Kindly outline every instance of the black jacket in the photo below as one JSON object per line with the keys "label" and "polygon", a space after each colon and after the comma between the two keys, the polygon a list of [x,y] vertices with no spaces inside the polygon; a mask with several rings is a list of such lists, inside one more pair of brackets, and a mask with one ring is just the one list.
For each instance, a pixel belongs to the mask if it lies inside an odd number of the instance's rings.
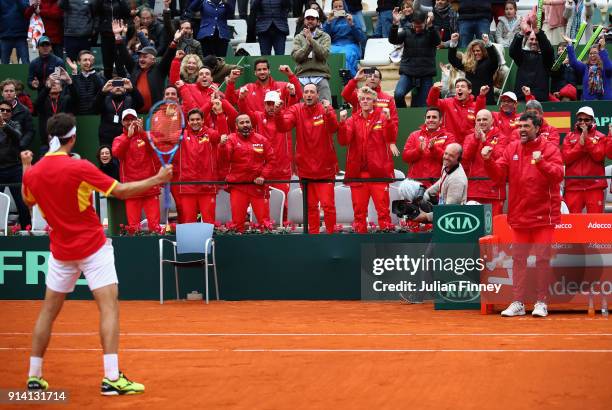
{"label": "black jacket", "polygon": [[95,0],[95,16],[97,16],[99,20],[99,32],[108,36],[113,36],[112,27],[112,19],[122,19],[125,21],[131,20],[130,10],[126,1],[127,0]]}
{"label": "black jacket", "polygon": [[81,73],[72,76],[73,86],[75,92],[74,111],[76,115],[91,115],[96,113],[94,106],[95,99],[97,95],[103,87],[106,81],[101,73],[93,73],[86,77]]}
{"label": "black jacket", "polygon": [[[100,115],[99,137],[100,145],[107,145],[112,146],[113,139],[123,132],[121,120],[122,112],[126,109],[131,108],[137,110],[143,105],[143,98],[135,87],[131,92],[120,96],[114,96],[109,93],[103,93],[101,90],[96,97],[94,106]],[[114,122],[114,115],[118,115],[118,121]],[[116,112],[115,106],[118,108]]]}
{"label": "black jacket", "polygon": [[461,0],[458,11],[458,20],[469,20],[486,19],[491,20],[492,13],[491,12],[491,1],[483,0]]}
{"label": "black jacket", "polygon": [[465,72],[467,78],[472,84],[472,94],[476,97],[480,94],[480,88],[484,85],[488,85],[490,90],[487,96],[487,105],[495,105],[493,77],[498,68],[499,62],[499,58],[495,45],[491,44],[486,49],[488,56],[488,58],[480,60],[477,64],[474,74],[466,71],[461,60],[457,58],[457,48],[450,48],[448,52],[448,60],[450,64],[457,69]]}
{"label": "black jacket", "polygon": [[514,38],[509,49],[509,54],[518,67],[515,83],[515,93],[520,100],[524,100],[524,96],[521,89],[522,85],[530,87],[532,95],[539,101],[548,101],[550,88],[549,85],[551,68],[554,62],[554,51],[552,46],[543,31],[539,31],[536,35],[540,48],[540,52],[522,49],[524,37],[522,33],[518,33]]}
{"label": "black jacket", "polygon": [[32,116],[28,108],[21,103],[17,102],[13,109],[11,120],[19,124],[19,128],[22,135],[21,138],[23,148],[29,148],[34,136],[34,130],[33,125]]}
{"label": "black jacket", "polygon": [[0,128],[0,169],[12,167],[21,164],[20,153],[25,147],[21,145],[22,143],[22,136],[19,124],[12,120],[5,123],[5,126]]}
{"label": "black jacket", "polygon": [[399,26],[392,25],[389,37],[389,42],[393,44],[404,44],[402,57],[400,65],[400,73],[412,77],[433,77],[437,74],[436,61],[436,55],[437,47],[440,43],[439,33],[435,30],[431,28],[426,28],[422,33],[417,33],[410,29],[398,33]]}
{"label": "black jacket", "polygon": [[64,11],[64,36],[75,37],[91,37],[97,30],[98,19],[96,17],[94,7],[95,5],[93,0],[60,0],[59,3],[60,8]]}
{"label": "black jacket", "polygon": [[76,99],[73,86],[68,84],[63,90],[58,99],[57,105],[53,104],[49,96],[49,90],[46,86],[41,88],[34,104],[34,115],[38,115],[38,129],[40,141],[42,146],[48,146],[47,131],[47,120],[56,113],[70,113],[74,112],[73,105]]}
{"label": "black jacket", "polygon": [[252,0],[250,9],[256,12],[256,33],[263,33],[269,30],[272,24],[280,31],[286,34],[289,34],[288,22],[287,18],[290,5],[290,0]]}
{"label": "black jacket", "polygon": [[35,58],[29,65],[28,77],[27,81],[28,85],[31,89],[36,89],[32,87],[32,82],[35,77],[39,80],[39,88],[44,88],[44,85],[49,75],[53,73],[56,67],[64,67],[64,63],[62,59],[52,53],[47,56]]}

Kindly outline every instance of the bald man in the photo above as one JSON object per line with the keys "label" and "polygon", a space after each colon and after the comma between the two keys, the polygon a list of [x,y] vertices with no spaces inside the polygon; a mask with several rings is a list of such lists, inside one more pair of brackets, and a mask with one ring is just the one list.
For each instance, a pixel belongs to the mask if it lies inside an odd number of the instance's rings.
{"label": "bald man", "polygon": [[[467,171],[468,177],[489,177],[484,166],[484,161],[480,153],[485,146],[489,146],[493,149],[492,154],[495,160],[503,154],[504,150],[508,143],[509,137],[494,125],[494,119],[492,114],[489,110],[483,109],[478,112],[476,118],[476,123],[474,132],[466,136],[464,143],[464,149],[463,162]],[[473,200],[483,204],[491,204],[493,215],[501,214],[503,211],[503,206],[506,196],[505,184],[500,185],[491,180],[474,180],[470,182],[468,190],[468,200]]]}

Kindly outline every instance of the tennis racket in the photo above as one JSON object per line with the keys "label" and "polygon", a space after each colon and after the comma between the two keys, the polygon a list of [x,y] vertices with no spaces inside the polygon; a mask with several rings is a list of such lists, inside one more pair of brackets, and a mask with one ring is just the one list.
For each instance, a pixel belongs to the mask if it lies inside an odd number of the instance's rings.
{"label": "tennis racket", "polygon": [[[150,110],[146,122],[146,130],[148,139],[150,144],[156,153],[162,166],[172,163],[174,157],[179,148],[181,142],[183,138],[183,133],[185,126],[185,121],[181,106],[176,101],[162,100],[154,105]],[[163,208],[165,214],[170,207],[170,188],[169,183],[164,185],[164,195]]]}

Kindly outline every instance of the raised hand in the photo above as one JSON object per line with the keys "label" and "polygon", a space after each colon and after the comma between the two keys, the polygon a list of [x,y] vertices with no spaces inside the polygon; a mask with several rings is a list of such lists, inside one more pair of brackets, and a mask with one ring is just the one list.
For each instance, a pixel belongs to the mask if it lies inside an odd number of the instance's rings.
{"label": "raised hand", "polygon": [[454,43],[458,43],[459,41],[460,36],[459,33],[452,33],[451,36],[450,40]]}
{"label": "raised hand", "polygon": [[530,87],[527,86],[523,86],[522,85],[521,90],[525,96],[529,96],[531,95],[531,91]]}
{"label": "raised hand", "polygon": [[399,157],[400,153],[400,152],[396,144],[392,143],[388,145],[390,146],[389,147],[393,156],[395,157]]}
{"label": "raised hand", "polygon": [[296,89],[294,84],[288,83],[286,87],[287,90],[291,96],[295,96],[296,94]]}
{"label": "raised hand", "polygon": [[184,81],[183,80],[179,80],[175,82],[175,87],[176,85],[177,89],[179,89],[185,85]]}
{"label": "raised hand", "polygon": [[434,85],[432,86],[437,88],[441,91],[443,88],[443,86],[442,82],[437,82],[433,84]]}
{"label": "raised hand", "polygon": [[491,157],[493,149],[493,147],[489,146],[484,146],[481,151],[481,155],[484,160],[489,160]]}
{"label": "raised hand", "polygon": [[399,25],[400,22],[402,17],[402,13],[400,12],[399,7],[395,7],[392,12],[392,24],[395,25]]}
{"label": "raised hand", "polygon": [[23,150],[25,151],[21,151],[20,156],[21,162],[24,167],[28,167],[32,165],[31,164],[33,159],[33,152],[29,150]]}
{"label": "raised hand", "polygon": [[77,63],[73,61],[68,57],[66,58],[66,62],[70,68],[74,76],[75,75],[79,72],[78,71]]}
{"label": "raised hand", "polygon": [[339,117],[340,121],[344,121],[348,118],[348,114],[347,110],[341,110],[339,113]]}
{"label": "raised hand", "polygon": [[176,43],[178,43],[182,37],[183,34],[181,30],[177,30],[174,35],[173,41]]}
{"label": "raised hand", "polygon": [[37,77],[34,77],[32,81],[32,87],[35,89],[39,88],[40,83]]}
{"label": "raised hand", "polygon": [[481,96],[485,96],[489,93],[490,89],[491,88],[487,85],[483,85],[480,89],[480,94]]}
{"label": "raised hand", "polygon": [[287,65],[280,65],[279,68],[279,72],[280,72],[289,77],[290,76],[294,74],[290,67]]}
{"label": "raised hand", "polygon": [[327,99],[323,99],[322,101],[321,99],[321,104],[322,104],[325,111],[326,112],[328,112],[331,106],[331,104]]}
{"label": "raised hand", "polygon": [[176,58],[180,60],[182,60],[185,56],[186,54],[184,50],[177,50],[176,54]]}
{"label": "raised hand", "polygon": [[232,69],[228,78],[228,82],[235,82],[241,75],[241,70],[239,69]]}
{"label": "raised hand", "polygon": [[485,47],[488,47],[490,43],[490,42],[488,34],[484,33],[482,35],[482,39],[485,45]]}
{"label": "raised hand", "polygon": [[112,30],[115,36],[121,36],[123,31],[124,25],[122,20],[118,20],[116,19],[112,21]]}

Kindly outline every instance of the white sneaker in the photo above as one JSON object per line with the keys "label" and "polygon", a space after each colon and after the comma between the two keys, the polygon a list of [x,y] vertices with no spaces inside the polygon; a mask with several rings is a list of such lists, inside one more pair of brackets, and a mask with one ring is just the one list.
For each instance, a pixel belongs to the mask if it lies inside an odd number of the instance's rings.
{"label": "white sneaker", "polygon": [[547,304],[544,302],[539,301],[535,303],[534,308],[532,312],[532,316],[535,317],[546,317],[548,314],[547,308]]}
{"label": "white sneaker", "polygon": [[525,309],[525,307],[523,303],[519,301],[515,301],[510,304],[508,308],[501,312],[501,316],[506,317],[522,316],[526,314]]}

